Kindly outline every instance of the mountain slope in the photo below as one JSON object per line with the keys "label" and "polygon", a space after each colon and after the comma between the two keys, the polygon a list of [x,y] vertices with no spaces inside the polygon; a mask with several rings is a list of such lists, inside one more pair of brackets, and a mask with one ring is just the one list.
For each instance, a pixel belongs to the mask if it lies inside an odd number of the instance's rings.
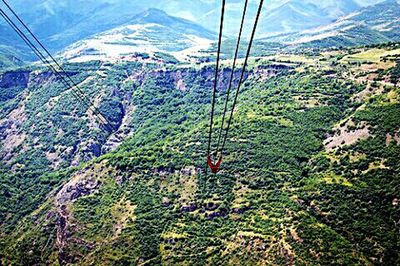
{"label": "mountain slope", "polygon": [[62,57],[67,59],[82,60],[101,59],[105,57],[131,56],[137,53],[148,53],[153,54],[156,52],[168,53],[183,59],[190,53],[194,53],[210,46],[216,37],[215,34],[190,21],[170,16],[160,10],[154,9],[150,9],[132,18],[126,25],[101,33],[90,38],[76,43],[69,47],[62,53]]}
{"label": "mountain slope", "polygon": [[136,14],[144,9],[129,1],[109,3],[109,1],[99,1],[91,0],[87,1],[77,0],[64,0],[60,1],[50,0],[39,1],[30,0],[26,1],[16,1],[10,4],[38,37],[42,40],[47,47],[53,52],[63,48],[68,45],[81,39],[102,31],[118,26],[126,22]]}
{"label": "mountain slope", "polygon": [[299,1],[290,1],[285,4],[274,10],[270,13],[263,17],[260,23],[260,28],[269,33],[276,34],[296,31],[317,26],[317,25],[326,24],[330,22],[331,18],[321,15],[321,10],[316,5],[312,4],[302,3]]}
{"label": "mountain slope", "polygon": [[314,1],[308,1],[290,0],[292,1],[287,1],[279,7],[270,11],[265,12],[260,22],[260,29],[261,35],[267,36],[291,32],[295,32],[319,26],[328,24],[339,17],[350,13],[358,9],[359,5],[350,0],[336,1],[325,1],[316,4]]}
{"label": "mountain slope", "polygon": [[[352,0],[330,1],[323,1],[319,2],[311,1],[289,0],[285,1],[270,1],[264,5],[261,17],[260,25],[258,31],[258,36],[268,36],[302,30],[327,24],[341,16],[357,10],[360,6]],[[227,4],[225,29],[226,35],[236,36],[240,25],[239,19],[243,8],[243,1],[234,1]],[[187,12],[192,12],[194,19],[203,25],[210,29],[218,30],[218,21],[217,19],[220,15],[220,7],[215,7],[216,3],[214,1],[214,7],[207,12],[200,14],[188,8]],[[245,28],[245,34],[248,35],[251,31],[251,24],[258,8],[258,1],[250,1],[248,11],[248,22]],[[170,14],[173,11],[168,10]]]}
{"label": "mountain slope", "polygon": [[326,1],[322,1],[316,5],[322,6],[321,7],[329,17],[334,19],[345,16],[359,9],[360,9],[360,4],[355,1],[352,0],[348,1],[349,0],[342,1],[328,0],[324,0]]}
{"label": "mountain slope", "polygon": [[[0,258],[3,265],[37,265],[54,263],[77,265],[133,265],[137,264],[164,265],[190,264],[253,265],[265,263],[273,265],[395,265],[399,264],[399,163],[400,146],[399,133],[399,44],[378,48],[317,52],[306,55],[279,55],[260,59],[252,64],[242,93],[224,158],[223,170],[217,175],[205,176],[202,172],[206,150],[210,100],[213,69],[156,65],[145,69],[138,63],[109,63],[96,72],[82,71],[93,78],[85,90],[103,106],[107,115],[116,114],[116,106],[122,106],[130,118],[120,132],[132,134],[114,151],[77,167],[50,173],[39,167],[36,173],[28,160],[39,160],[40,153],[59,153],[59,145],[64,146],[64,155],[76,152],[67,148],[83,137],[103,138],[102,133],[92,129],[94,123],[68,93],[55,89],[57,84],[33,83],[6,106],[24,106],[19,113],[0,109],[9,118],[35,123],[37,130],[10,125],[12,129],[32,140],[15,148],[16,152],[23,151],[17,161],[1,166],[0,223]],[[2,83],[4,87],[11,88],[25,84],[26,73]],[[39,152],[29,159],[26,149],[27,144]],[[216,126],[220,123],[222,104],[218,104]],[[218,100],[222,99],[225,85],[218,89]],[[230,71],[225,71],[222,79],[225,84]],[[39,70],[31,75],[47,75]],[[68,66],[72,72],[74,68],[88,65]],[[35,107],[34,99],[42,99]],[[50,140],[55,139],[55,143],[44,145]],[[50,127],[46,115],[51,117]]]}
{"label": "mountain slope", "polygon": [[400,1],[396,0],[388,0],[370,8],[366,8],[355,14],[351,19],[355,21],[361,22],[374,30],[378,31],[389,38],[396,40],[400,40],[400,5]]}
{"label": "mountain slope", "polygon": [[[79,0],[43,0],[39,1],[31,0],[14,0],[11,4],[22,18],[52,52],[58,51],[75,42],[104,31],[120,26],[129,21],[132,17],[149,8],[158,8],[174,16],[190,19],[211,31],[217,32],[220,12],[219,1],[203,1],[199,0],[183,1],[178,0],[160,1],[153,0],[141,1],[107,0],[91,0],[87,1]],[[326,1],[321,2],[292,0],[284,1],[274,0],[264,8],[265,20],[259,31],[260,36],[283,31],[302,30],[314,26],[319,26],[326,23],[330,19],[334,19],[355,10],[356,5],[352,0]],[[232,35],[237,33],[239,26],[239,20],[243,3],[239,0],[233,0],[228,3],[225,29],[227,35]],[[257,3],[250,0],[249,9],[249,17],[253,17],[257,8]],[[16,37],[11,32],[0,27],[0,36]],[[295,13],[286,16],[288,11],[283,9],[283,6],[287,7]],[[22,46],[29,54],[29,51],[17,37],[17,44]],[[277,20],[268,19],[268,16],[276,16]],[[28,59],[32,59],[34,55],[28,54]],[[1,25],[5,26],[4,22],[0,21]],[[296,23],[302,21],[304,25]],[[7,43],[0,42],[1,46]],[[290,6],[296,6],[295,10]],[[311,22],[311,18],[316,19]]]}
{"label": "mountain slope", "polygon": [[[173,16],[186,18],[201,25],[209,31],[217,32],[220,13],[219,1],[202,1],[198,0],[184,1],[177,0],[161,1],[152,0],[144,1],[103,0],[97,1],[93,0],[85,1],[67,0],[57,1],[53,0],[29,1],[16,0],[11,3],[23,19],[51,52],[60,52],[70,45],[89,37],[128,24],[139,13],[149,8],[157,8],[165,11]],[[352,0],[328,1],[317,2],[309,0],[305,1],[293,0],[282,1],[274,0],[264,7],[257,38],[290,33],[328,24],[340,16],[346,15],[360,6]],[[14,48],[17,48],[17,61],[32,61],[37,59],[24,43],[6,26],[4,22],[0,21],[0,45],[5,48],[0,51],[0,56],[5,60],[4,66],[14,65],[15,53],[7,53]],[[233,0],[227,4],[225,24],[225,34],[229,37],[237,34],[239,26],[243,2],[239,0]],[[208,40],[191,38],[185,41],[196,46],[195,50],[206,48]],[[257,2],[250,0],[248,14],[249,19],[253,18],[257,9]],[[245,36],[250,33],[250,21],[246,25]],[[187,54],[194,51],[188,51],[182,58],[187,58]],[[187,44],[179,43],[178,45],[188,46]],[[164,35],[170,34],[164,30]],[[179,56],[180,52],[174,55]],[[127,51],[131,52],[135,49]]]}
{"label": "mountain slope", "polygon": [[400,20],[398,19],[400,15],[400,3],[395,0],[389,0],[373,6],[367,7],[340,19],[335,22],[328,25],[308,30],[302,31],[298,33],[282,35],[265,39],[269,41],[280,42],[297,45],[302,44],[312,46],[332,47],[364,45],[379,43],[384,43],[390,41],[396,41],[400,40]]}

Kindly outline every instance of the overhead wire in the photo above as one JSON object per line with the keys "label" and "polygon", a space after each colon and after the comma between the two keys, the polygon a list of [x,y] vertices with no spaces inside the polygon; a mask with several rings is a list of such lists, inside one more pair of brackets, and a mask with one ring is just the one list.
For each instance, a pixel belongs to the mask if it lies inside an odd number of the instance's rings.
{"label": "overhead wire", "polygon": [[217,155],[218,153],[221,142],[221,138],[223,134],[223,131],[225,123],[226,116],[230,94],[233,84],[235,70],[238,57],[239,53],[240,46],[244,24],[246,16],[248,4],[248,0],[246,0],[244,4],[243,12],[240,27],[237,40],[235,53],[233,61],[232,68],[230,76],[229,84],[227,92],[225,104],[224,108],[222,121],[220,129],[220,131],[217,144]]}
{"label": "overhead wire", "polygon": [[228,122],[227,127],[223,141],[220,152],[220,156],[222,156],[226,143],[230,129],[232,121],[235,108],[237,104],[238,98],[240,92],[241,86],[244,80],[244,76],[246,71],[247,65],[254,39],[256,33],[257,27],[262,9],[264,0],[260,0],[259,6],[258,8],[256,17],[252,31],[248,47],[240,78],[237,88],[234,100],[230,114],[230,116]]}
{"label": "overhead wire", "polygon": [[[48,60],[42,53],[19,28],[5,12],[0,8],[2,16],[10,26],[21,38],[32,50],[39,59],[52,70],[64,85],[71,89],[75,97],[80,101],[84,103],[93,116],[97,117],[100,123],[107,127],[111,132],[115,130],[111,123],[93,104],[79,87],[78,85],[70,76],[45,47],[36,36],[22,20],[5,0],[2,1],[12,13],[40,46],[51,59],[53,62],[60,70],[57,70]],[[65,77],[60,73],[61,71],[65,76]]]}
{"label": "overhead wire", "polygon": [[[21,38],[32,50],[39,59],[41,60],[43,64],[48,65],[49,69],[55,72],[57,78],[65,85],[70,85],[65,83],[66,82],[65,80],[60,78],[59,74],[52,64],[48,61],[46,57],[37,49],[23,33],[13,22],[5,12],[0,8],[0,13],[7,23]],[[79,95],[75,94],[74,90],[73,92],[74,96],[79,97]]]}
{"label": "overhead wire", "polygon": [[214,81],[213,92],[212,100],[211,113],[211,118],[209,130],[208,145],[208,150],[207,154],[209,157],[211,150],[211,144],[213,127],[214,119],[215,107],[216,97],[216,93],[217,89],[219,72],[220,60],[220,56],[222,40],[223,32],[224,21],[225,9],[226,0],[222,0],[221,15],[220,22],[219,35],[217,51],[216,65]]}
{"label": "overhead wire", "polygon": [[[102,114],[65,70],[51,54],[35,35],[5,0],[1,0],[29,33],[50,58],[54,65],[50,62],[29,38],[19,28],[5,12],[0,7],[0,13],[5,20],[10,26],[32,50],[39,59],[52,70],[59,80],[71,90],[76,98],[86,105],[86,106],[94,116],[98,118],[100,122],[113,131],[114,129],[109,120]],[[219,148],[224,129],[229,99],[233,83],[236,66],[239,52],[242,35],[248,4],[248,0],[246,0],[243,12],[233,63],[226,98],[221,126],[218,138],[218,143],[216,153],[220,152],[220,158],[222,156],[227,140],[231,126],[234,112],[237,104],[240,91],[242,85],[255,35],[261,12],[264,0],[260,0],[260,2],[257,13],[251,36],[247,50],[239,81],[237,87],[232,107],[223,139],[221,149]],[[208,156],[211,156],[211,146],[215,111],[216,95],[218,84],[221,53],[221,48],[223,33],[226,0],[222,0],[221,14],[216,63],[215,74],[212,98],[211,114],[211,118],[209,130],[208,145]],[[56,67],[60,68],[57,71]]]}
{"label": "overhead wire", "polygon": [[[49,68],[55,73],[57,78],[65,85],[70,85],[65,83],[66,81],[60,77],[58,72],[54,67],[47,59],[34,45],[23,33],[14,23],[6,13],[0,8],[0,13],[7,23],[19,36],[35,54],[42,62],[43,64],[48,65]],[[79,95],[75,94],[74,90],[73,92],[74,96],[79,97]]]}
{"label": "overhead wire", "polygon": [[87,97],[84,92],[80,89],[76,83],[57,61],[43,44],[23,21],[19,16],[11,7],[5,0],[2,0],[2,1],[17,19],[40,46],[51,59],[60,70],[60,71],[64,73],[65,75],[76,88],[82,95],[85,99],[87,101],[91,104],[90,100]]}

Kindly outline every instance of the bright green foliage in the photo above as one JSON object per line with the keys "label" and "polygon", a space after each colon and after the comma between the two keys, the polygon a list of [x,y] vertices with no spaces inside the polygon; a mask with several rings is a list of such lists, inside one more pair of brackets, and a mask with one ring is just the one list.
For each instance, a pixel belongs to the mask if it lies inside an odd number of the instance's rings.
{"label": "bright green foliage", "polygon": [[[398,90],[395,86],[366,95],[367,85],[350,76],[352,70],[362,77],[366,75],[359,68],[340,61],[347,55],[333,50],[329,56],[313,51],[308,56],[295,55],[270,62],[254,61],[242,90],[224,155],[223,170],[217,175],[204,174],[213,68],[207,66],[199,69],[172,65],[162,72],[157,65],[147,66],[147,72],[133,79],[131,74],[140,72],[142,64],[101,65],[106,77],[88,81],[84,88],[92,95],[108,93],[98,105],[115,126],[128,125],[123,129],[133,133],[115,150],[74,169],[41,175],[38,169],[50,171],[49,162],[38,148],[15,160],[33,168],[28,171],[24,168],[14,173],[6,161],[0,170],[2,191],[0,256],[4,264],[12,263],[19,265],[54,263],[84,265],[361,265],[395,265],[399,264],[399,189],[399,115]],[[85,108],[66,99],[68,108],[56,107],[61,112],[74,112],[74,117],[54,116],[51,120],[57,127],[47,128],[37,123],[45,133],[40,143],[49,143],[47,149],[61,140],[66,147],[76,142],[76,131],[83,138],[95,134],[86,122]],[[331,150],[324,141],[330,136],[336,138],[341,126],[347,126],[347,133],[366,128],[367,124],[369,136],[350,142],[344,141]],[[42,86],[43,97],[36,96],[43,106],[63,88]],[[216,128],[220,125],[224,91],[219,89]],[[396,76],[397,67],[389,67],[381,78]],[[108,133],[96,132],[99,145],[104,144]],[[53,138],[57,128],[64,128],[65,138]],[[263,67],[272,71],[278,69],[275,75],[266,76]],[[133,105],[135,109],[125,122],[125,115]],[[62,163],[71,164],[74,153]],[[227,70],[221,81],[227,83]]]}

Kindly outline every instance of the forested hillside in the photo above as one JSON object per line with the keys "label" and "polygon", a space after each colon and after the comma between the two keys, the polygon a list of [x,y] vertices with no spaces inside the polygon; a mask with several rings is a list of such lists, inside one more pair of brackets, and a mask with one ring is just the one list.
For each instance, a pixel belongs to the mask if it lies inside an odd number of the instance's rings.
{"label": "forested hillside", "polygon": [[[270,56],[252,58],[238,105],[221,172],[216,175],[204,173],[212,85],[214,69],[212,64],[185,65],[160,57],[139,56],[133,61],[102,62],[98,61],[66,65],[67,70],[118,130],[111,132],[99,124],[82,104],[74,98],[72,90],[64,87],[46,70],[36,66],[0,73],[0,153],[2,157],[0,168],[0,264],[9,265],[203,265],[398,265],[400,245],[400,161],[400,44],[390,43],[385,45],[343,49],[310,49]],[[220,114],[231,62],[223,61],[222,81],[218,90],[218,114]],[[216,119],[215,126],[220,125],[222,119]]]}

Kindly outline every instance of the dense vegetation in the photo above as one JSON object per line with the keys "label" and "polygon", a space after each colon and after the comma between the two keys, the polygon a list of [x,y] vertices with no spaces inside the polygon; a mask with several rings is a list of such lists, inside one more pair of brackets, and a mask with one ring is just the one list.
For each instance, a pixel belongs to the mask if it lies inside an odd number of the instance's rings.
{"label": "dense vegetation", "polygon": [[[391,44],[386,46],[352,49],[345,51],[310,51],[264,59],[252,60],[224,157],[223,170],[217,175],[204,175],[208,116],[213,69],[207,65],[196,68],[176,65],[165,65],[135,63],[70,65],[69,69],[77,80],[87,80],[81,85],[114,125],[120,127],[117,135],[126,138],[117,149],[104,155],[111,133],[101,129],[82,105],[73,98],[72,93],[50,78],[42,79],[24,88],[13,88],[1,105],[1,119],[8,121],[13,110],[24,104],[25,120],[18,127],[18,134],[26,133],[24,152],[3,160],[0,169],[0,256],[2,264],[35,265],[50,263],[88,265],[207,265],[399,265],[400,173],[400,105],[398,79],[400,74],[398,65],[399,45]],[[221,114],[224,86],[218,90],[219,107],[216,113]],[[55,165],[50,154],[59,154],[60,163]],[[221,76],[225,85],[229,74],[226,68]],[[86,162],[77,167],[67,168],[76,161]],[[43,70],[29,75],[37,76],[46,75]]]}

